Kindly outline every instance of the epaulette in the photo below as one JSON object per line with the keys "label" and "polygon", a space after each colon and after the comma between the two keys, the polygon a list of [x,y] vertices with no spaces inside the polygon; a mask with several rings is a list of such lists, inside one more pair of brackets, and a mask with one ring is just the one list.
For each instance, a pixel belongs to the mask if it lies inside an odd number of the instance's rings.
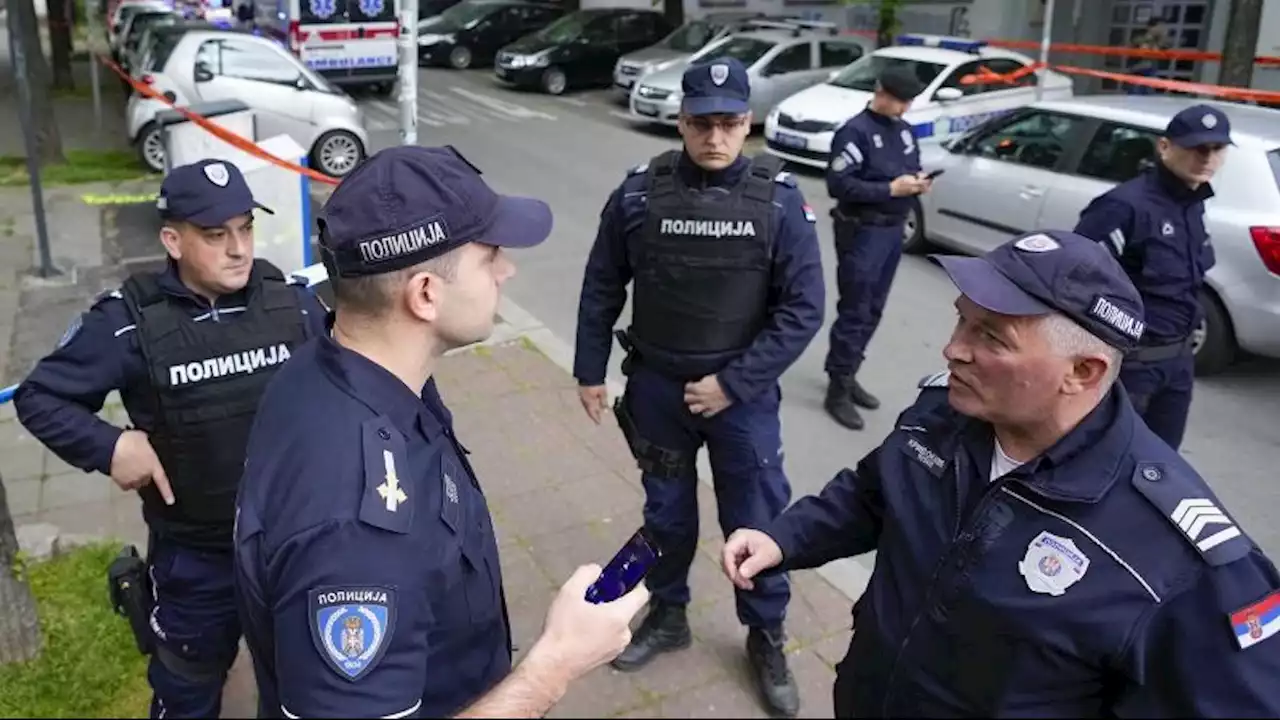
{"label": "epaulette", "polygon": [[1136,465],[1132,479],[1133,486],[1156,507],[1205,561],[1214,566],[1224,565],[1245,557],[1252,549],[1252,542],[1229,515],[1203,481],[1164,463],[1139,461]]}
{"label": "epaulette", "polygon": [[922,389],[927,388],[943,388],[948,387],[949,383],[950,371],[942,371],[924,377],[918,384],[918,388]]}
{"label": "epaulette", "polygon": [[92,308],[109,299],[114,299],[123,300],[123,293],[118,289],[103,291],[95,298],[91,304]]}
{"label": "epaulette", "polygon": [[639,175],[647,172],[649,165],[648,161],[630,169],[627,174],[630,176],[635,175]]}
{"label": "epaulette", "polygon": [[774,179],[775,182],[784,186],[793,188],[797,187],[797,183],[791,172],[784,171],[777,174]]}

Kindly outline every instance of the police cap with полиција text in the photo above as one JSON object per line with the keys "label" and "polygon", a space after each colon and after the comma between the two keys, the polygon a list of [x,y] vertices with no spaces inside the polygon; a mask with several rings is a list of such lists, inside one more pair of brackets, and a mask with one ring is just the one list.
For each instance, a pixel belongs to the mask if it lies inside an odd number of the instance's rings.
{"label": "police cap with \u043f\u043e\u043b\u0438\u0446\u0438\u0458\u0430 text", "polygon": [[506,248],[523,248],[539,244],[549,236],[553,221],[549,207],[540,200],[496,194],[483,180],[479,170],[452,147],[395,146],[375,154],[348,175],[331,196],[319,216],[321,256],[329,276],[354,277],[394,272],[430,260],[471,242]]}

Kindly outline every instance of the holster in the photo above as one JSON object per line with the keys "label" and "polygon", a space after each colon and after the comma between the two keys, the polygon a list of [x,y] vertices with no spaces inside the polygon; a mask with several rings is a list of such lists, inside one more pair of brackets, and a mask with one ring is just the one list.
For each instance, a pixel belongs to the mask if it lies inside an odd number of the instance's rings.
{"label": "holster", "polygon": [[128,621],[140,654],[149,655],[153,650],[153,637],[148,625],[152,596],[146,564],[135,546],[126,544],[107,570],[109,598],[114,611]]}
{"label": "holster", "polygon": [[679,478],[686,469],[693,466],[692,457],[676,451],[660,447],[641,437],[628,408],[628,391],[614,401],[613,410],[620,429],[639,467],[643,472],[663,478],[674,479]]}
{"label": "holster", "polygon": [[861,217],[857,215],[844,212],[839,206],[831,207],[830,214],[834,222],[834,231],[838,234],[855,232],[862,226],[863,222]]}

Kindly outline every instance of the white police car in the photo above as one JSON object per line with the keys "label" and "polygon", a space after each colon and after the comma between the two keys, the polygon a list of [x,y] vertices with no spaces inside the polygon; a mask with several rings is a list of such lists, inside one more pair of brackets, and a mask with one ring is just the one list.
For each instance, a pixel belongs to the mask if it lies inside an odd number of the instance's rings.
{"label": "white police car", "polygon": [[1019,53],[988,46],[984,41],[925,35],[906,35],[898,37],[895,45],[876,50],[833,74],[828,81],[794,94],[775,106],[765,120],[766,151],[787,160],[819,168],[827,167],[833,134],[846,120],[862,111],[872,97],[878,76],[889,66],[900,65],[913,72],[926,88],[913,102],[904,119],[913,125],[920,142],[938,142],[960,134],[992,118],[1036,101],[1036,83],[1043,83],[1043,99],[1065,99],[1074,96],[1071,78],[1048,69],[1026,74],[1013,82],[961,84],[961,79],[985,68],[996,74],[1007,75],[1034,63],[1033,59]]}

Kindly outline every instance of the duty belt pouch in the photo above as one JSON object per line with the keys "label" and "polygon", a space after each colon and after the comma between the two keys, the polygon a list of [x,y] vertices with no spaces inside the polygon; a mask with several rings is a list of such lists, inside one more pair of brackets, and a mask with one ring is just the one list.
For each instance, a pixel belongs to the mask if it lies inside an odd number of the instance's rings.
{"label": "duty belt pouch", "polygon": [[149,655],[153,651],[152,635],[147,624],[151,608],[150,598],[152,597],[146,565],[135,546],[126,544],[107,570],[109,597],[113,610],[129,622],[139,653]]}

